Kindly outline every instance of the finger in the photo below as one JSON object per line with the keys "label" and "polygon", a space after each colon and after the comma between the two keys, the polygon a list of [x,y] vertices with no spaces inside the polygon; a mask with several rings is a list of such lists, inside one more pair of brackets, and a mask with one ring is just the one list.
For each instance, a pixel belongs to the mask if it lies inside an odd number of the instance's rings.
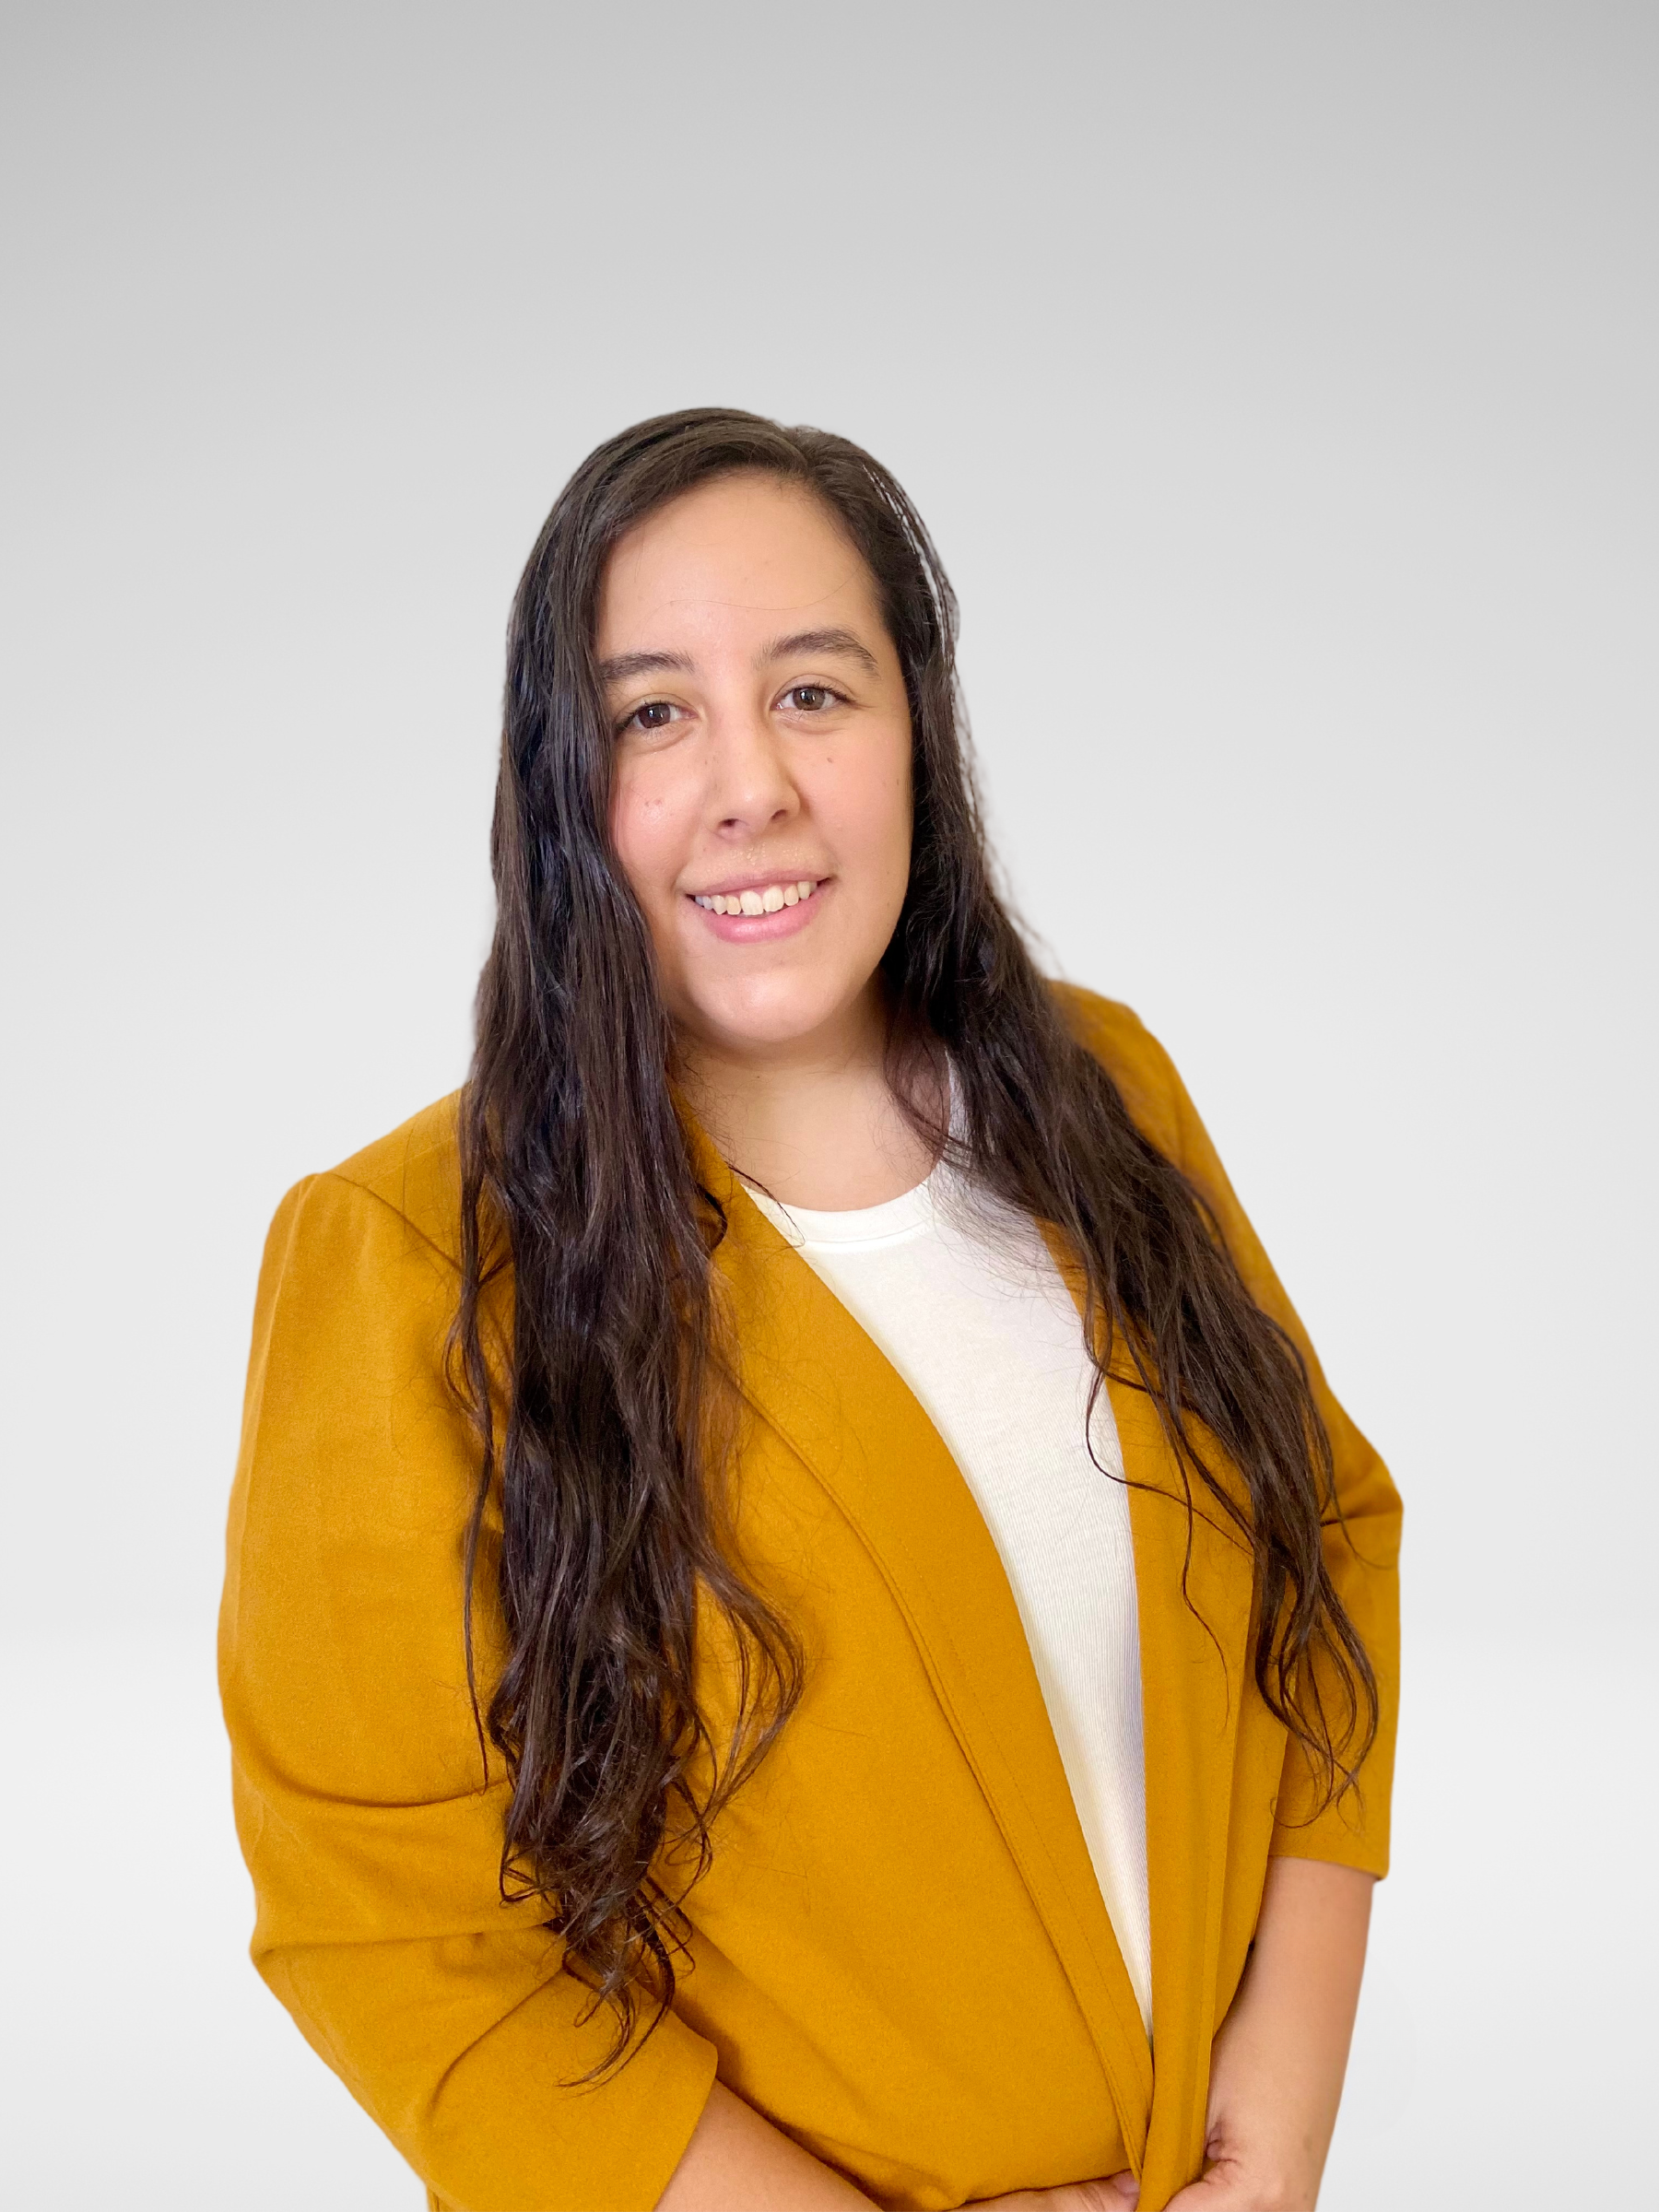
{"label": "finger", "polygon": [[1075,2202],[1080,2212],[1125,2212],[1138,2203],[1139,2185],[1133,2173],[1125,2171],[1102,2179],[1075,2185],[1057,2193],[1058,2200],[1069,2206]]}
{"label": "finger", "polygon": [[1239,2194],[1234,2180],[1218,2169],[1213,2169],[1205,2177],[1185,2186],[1167,2203],[1166,2212],[1249,2212],[1253,2200],[1247,2194]]}

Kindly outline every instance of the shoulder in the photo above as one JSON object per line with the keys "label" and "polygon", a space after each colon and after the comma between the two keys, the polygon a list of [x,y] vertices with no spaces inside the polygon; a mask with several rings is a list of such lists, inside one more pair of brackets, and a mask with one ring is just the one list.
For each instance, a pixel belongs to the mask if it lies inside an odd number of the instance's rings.
{"label": "shoulder", "polygon": [[459,1170],[456,1098],[439,1102],[332,1169],[303,1178],[283,1198],[267,1235],[256,1297],[248,1405],[251,1423],[269,1436],[276,1408],[288,1406],[301,1429],[315,1425],[322,1398],[333,1394],[362,1416],[380,1395],[407,1394],[416,1374],[438,1371],[454,1306],[458,1260]]}
{"label": "shoulder", "polygon": [[1186,1095],[1167,1052],[1129,1006],[1069,982],[1051,981],[1050,987],[1070,1032],[1098,1060],[1111,1077],[1138,1128],[1166,1156],[1180,1161],[1185,1149]]}
{"label": "shoulder", "polygon": [[328,1212],[379,1217],[386,1228],[396,1222],[453,1265],[458,1259],[458,1232],[461,1187],[457,1092],[438,1100],[329,1170],[307,1178],[290,1192],[284,1207],[314,1218]]}
{"label": "shoulder", "polygon": [[275,1323],[278,1309],[316,1316],[327,1308],[365,1310],[366,1304],[447,1311],[453,1302],[459,1261],[460,1178],[457,1094],[451,1094],[333,1168],[302,1178],[283,1197],[266,1236],[256,1300],[256,1335]]}

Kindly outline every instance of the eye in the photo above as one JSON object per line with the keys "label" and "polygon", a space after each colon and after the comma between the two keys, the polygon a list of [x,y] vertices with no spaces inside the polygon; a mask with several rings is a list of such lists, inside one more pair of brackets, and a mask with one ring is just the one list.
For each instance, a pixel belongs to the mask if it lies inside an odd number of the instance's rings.
{"label": "eye", "polygon": [[826,685],[806,683],[792,687],[783,694],[780,703],[786,710],[810,714],[823,712],[835,704],[843,703],[841,695]]}
{"label": "eye", "polygon": [[680,710],[668,701],[656,700],[645,702],[634,710],[620,725],[623,732],[635,727],[649,733],[666,728],[678,716]]}

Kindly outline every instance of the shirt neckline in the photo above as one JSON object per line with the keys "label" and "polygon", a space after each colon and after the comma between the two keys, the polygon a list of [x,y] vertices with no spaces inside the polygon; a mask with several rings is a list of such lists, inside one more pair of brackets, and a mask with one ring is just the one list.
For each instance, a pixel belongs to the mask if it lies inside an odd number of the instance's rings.
{"label": "shirt neckline", "polygon": [[759,1208],[794,1248],[806,1250],[828,1246],[842,1250],[880,1246],[912,1237],[935,1226],[935,1190],[936,1170],[922,1182],[891,1200],[872,1206],[853,1209],[811,1209],[797,1206],[784,1206],[746,1181],[742,1185]]}

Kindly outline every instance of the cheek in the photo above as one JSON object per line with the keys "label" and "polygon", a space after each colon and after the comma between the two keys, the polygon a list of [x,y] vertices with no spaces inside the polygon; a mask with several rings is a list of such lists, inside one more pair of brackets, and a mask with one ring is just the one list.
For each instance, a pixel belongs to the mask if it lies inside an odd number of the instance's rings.
{"label": "cheek", "polygon": [[616,850],[636,895],[648,906],[660,900],[685,861],[688,846],[685,806],[677,806],[673,780],[651,772],[652,763],[621,769],[612,798],[611,832]]}
{"label": "cheek", "polygon": [[855,769],[830,761],[820,813],[827,824],[833,818],[837,844],[844,857],[877,874],[907,877],[912,829],[912,803],[909,736],[859,761]]}

